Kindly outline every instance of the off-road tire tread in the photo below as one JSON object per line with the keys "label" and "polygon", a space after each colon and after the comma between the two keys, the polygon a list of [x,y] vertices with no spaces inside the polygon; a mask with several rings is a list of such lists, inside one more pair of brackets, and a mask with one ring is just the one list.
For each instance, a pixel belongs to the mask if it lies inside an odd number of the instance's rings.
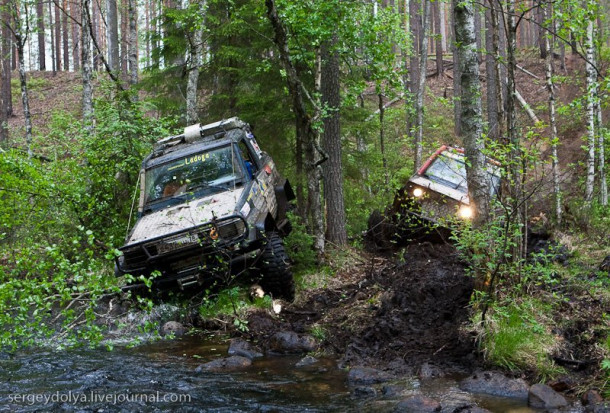
{"label": "off-road tire tread", "polygon": [[290,267],[290,260],[285,250],[282,238],[275,231],[267,235],[268,240],[260,260],[260,266],[262,279],[260,283],[265,292],[269,293],[275,298],[282,298],[291,301],[294,299],[295,291],[294,279]]}

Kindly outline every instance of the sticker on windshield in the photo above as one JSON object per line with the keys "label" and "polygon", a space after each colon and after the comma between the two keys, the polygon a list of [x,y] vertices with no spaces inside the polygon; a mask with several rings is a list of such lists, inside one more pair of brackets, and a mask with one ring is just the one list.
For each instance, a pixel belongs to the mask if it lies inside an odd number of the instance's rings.
{"label": "sticker on windshield", "polygon": [[254,140],[254,136],[252,136],[251,141],[251,143],[258,157],[261,158],[262,156],[262,152],[255,139]]}
{"label": "sticker on windshield", "polygon": [[199,162],[204,162],[205,160],[210,158],[210,154],[208,153],[206,154],[200,154],[192,156],[188,158],[185,158],[185,165],[187,165]]}

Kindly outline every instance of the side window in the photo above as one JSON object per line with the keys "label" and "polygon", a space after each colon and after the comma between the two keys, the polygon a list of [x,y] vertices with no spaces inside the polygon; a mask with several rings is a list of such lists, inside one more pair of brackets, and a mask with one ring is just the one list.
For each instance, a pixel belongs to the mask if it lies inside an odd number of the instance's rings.
{"label": "side window", "polygon": [[256,175],[258,170],[256,162],[254,157],[247,146],[243,140],[239,144],[239,148],[240,152],[245,164],[245,168],[248,174],[251,179]]}

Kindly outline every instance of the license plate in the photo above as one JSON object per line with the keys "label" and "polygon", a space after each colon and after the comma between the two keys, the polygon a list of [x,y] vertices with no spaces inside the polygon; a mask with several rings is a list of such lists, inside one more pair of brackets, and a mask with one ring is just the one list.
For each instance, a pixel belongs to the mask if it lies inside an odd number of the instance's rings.
{"label": "license plate", "polygon": [[158,253],[165,253],[190,246],[195,245],[199,243],[199,237],[196,235],[188,235],[182,237],[163,241],[158,244]]}

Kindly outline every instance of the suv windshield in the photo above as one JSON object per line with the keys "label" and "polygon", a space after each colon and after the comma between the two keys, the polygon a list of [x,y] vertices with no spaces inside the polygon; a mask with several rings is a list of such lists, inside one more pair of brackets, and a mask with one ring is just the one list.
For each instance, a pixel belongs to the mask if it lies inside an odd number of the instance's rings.
{"label": "suv windshield", "polygon": [[[432,180],[451,187],[464,193],[468,192],[466,176],[466,170],[463,155],[457,158],[441,153],[431,164],[425,171],[425,176]],[[494,166],[491,162],[488,162],[487,171],[487,178],[490,191],[490,195],[494,196],[499,191],[500,178],[498,168]]]}
{"label": "suv windshield", "polygon": [[223,189],[244,177],[239,156],[230,144],[222,147],[207,151],[191,154],[182,158],[176,159],[147,170],[145,176],[145,204],[151,203],[208,188]]}
{"label": "suv windshield", "polygon": [[425,175],[432,180],[452,187],[453,188],[465,193],[467,192],[466,175],[466,171],[464,162],[448,156],[440,154],[425,171]]}

